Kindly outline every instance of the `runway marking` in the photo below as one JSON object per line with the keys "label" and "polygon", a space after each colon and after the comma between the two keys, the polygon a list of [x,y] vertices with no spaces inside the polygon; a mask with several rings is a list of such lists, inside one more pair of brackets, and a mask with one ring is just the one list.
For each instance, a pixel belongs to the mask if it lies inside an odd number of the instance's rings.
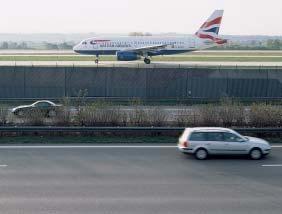
{"label": "runway marking", "polygon": [[282,167],[282,164],[270,164],[268,165],[261,165],[264,167]]}
{"label": "runway marking", "polygon": [[9,165],[4,164],[2,165],[0,165],[0,168],[4,168],[8,166]]}

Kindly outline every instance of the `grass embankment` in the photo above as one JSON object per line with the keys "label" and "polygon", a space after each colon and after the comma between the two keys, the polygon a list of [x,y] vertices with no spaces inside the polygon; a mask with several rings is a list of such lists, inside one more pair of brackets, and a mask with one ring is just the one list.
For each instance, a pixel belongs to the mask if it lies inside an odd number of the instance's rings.
{"label": "grass embankment", "polygon": [[[180,62],[185,61],[190,62],[188,61],[203,62],[282,62],[282,56],[240,56],[236,55],[232,56],[202,55],[176,55],[172,56],[161,56],[153,57],[154,61],[169,61]],[[24,56],[26,55],[18,56],[8,56],[2,55],[0,57],[0,61],[94,61],[96,57],[90,56],[83,56],[79,55],[67,56],[62,55],[56,56],[49,55],[47,56]],[[101,56],[100,59],[102,61],[116,61],[116,56]]]}

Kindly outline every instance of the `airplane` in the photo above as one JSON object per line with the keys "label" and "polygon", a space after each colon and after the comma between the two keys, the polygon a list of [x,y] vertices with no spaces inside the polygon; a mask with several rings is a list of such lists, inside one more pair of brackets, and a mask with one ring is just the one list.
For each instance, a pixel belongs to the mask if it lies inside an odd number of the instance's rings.
{"label": "airplane", "polygon": [[80,54],[92,55],[96,55],[95,63],[99,63],[99,55],[116,55],[118,61],[132,61],[144,58],[144,62],[147,64],[151,64],[151,57],[159,55],[168,55],[179,54],[198,50],[202,50],[227,43],[227,40],[219,37],[219,32],[224,10],[215,10],[207,20],[194,35],[182,37],[178,36],[176,37],[158,36],[132,36],[110,37],[100,37],[90,38],[82,41],[73,47],[73,51]]}

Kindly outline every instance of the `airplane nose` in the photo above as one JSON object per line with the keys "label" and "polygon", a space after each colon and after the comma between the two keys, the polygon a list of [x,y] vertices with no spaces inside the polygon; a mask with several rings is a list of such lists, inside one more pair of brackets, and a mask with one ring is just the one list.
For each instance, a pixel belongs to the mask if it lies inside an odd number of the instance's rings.
{"label": "airplane nose", "polygon": [[79,45],[75,45],[73,48],[73,51],[77,53],[78,53],[80,48],[79,49]]}

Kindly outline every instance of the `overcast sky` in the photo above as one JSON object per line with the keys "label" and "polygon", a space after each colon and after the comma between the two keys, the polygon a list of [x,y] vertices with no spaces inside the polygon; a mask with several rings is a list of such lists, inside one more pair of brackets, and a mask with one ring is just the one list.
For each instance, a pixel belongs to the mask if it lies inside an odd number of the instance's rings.
{"label": "overcast sky", "polygon": [[0,18],[1,22],[0,33],[86,33],[90,32],[101,33],[126,33],[136,31],[150,32],[157,33],[163,32],[194,33],[210,14],[216,9],[224,9],[225,11],[221,33],[226,34],[249,35],[282,35],[282,0],[172,0],[168,1],[160,0],[1,0]]}

